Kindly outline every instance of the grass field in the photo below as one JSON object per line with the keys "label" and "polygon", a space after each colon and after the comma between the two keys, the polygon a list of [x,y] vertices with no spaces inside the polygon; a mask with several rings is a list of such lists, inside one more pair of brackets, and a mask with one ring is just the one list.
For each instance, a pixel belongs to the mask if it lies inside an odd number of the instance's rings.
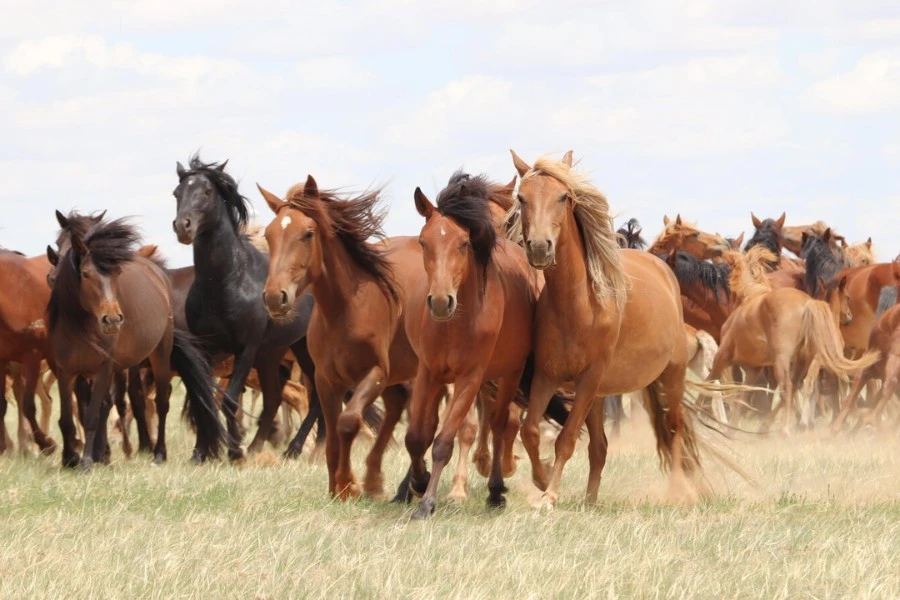
{"label": "grass field", "polygon": [[[718,496],[687,508],[665,503],[666,479],[660,474],[649,427],[638,417],[611,446],[598,506],[581,503],[587,470],[585,452],[578,452],[566,472],[560,505],[548,515],[531,510],[527,458],[510,482],[509,505],[502,513],[484,508],[485,482],[472,467],[470,500],[458,505],[443,501],[430,522],[411,522],[412,508],[365,500],[345,504],[328,500],[325,491],[327,475],[322,463],[265,461],[239,466],[218,463],[197,468],[188,463],[192,438],[176,418],[170,424],[169,464],[155,469],[144,456],[127,462],[115,446],[113,464],[87,474],[60,470],[58,453],[50,458],[1,457],[0,598],[520,598],[643,597],[900,598],[900,441],[896,435],[879,438],[867,433],[835,441],[822,431],[788,440],[756,439],[728,443],[728,449],[755,478],[755,486],[720,468],[709,468]],[[407,464],[401,436],[385,460],[387,485],[396,486]],[[450,473],[445,473],[442,495],[450,489]],[[358,470],[367,443],[359,443]],[[15,407],[6,418],[12,432]]]}

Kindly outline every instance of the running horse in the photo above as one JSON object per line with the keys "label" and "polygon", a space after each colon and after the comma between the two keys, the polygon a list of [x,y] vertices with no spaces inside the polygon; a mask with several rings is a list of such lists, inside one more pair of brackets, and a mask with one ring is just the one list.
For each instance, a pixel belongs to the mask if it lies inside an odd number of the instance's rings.
{"label": "running horse", "polygon": [[[203,455],[213,457],[219,454],[224,433],[216,416],[215,399],[210,367],[190,337],[174,328],[170,283],[159,265],[134,253],[138,235],[123,219],[93,225],[84,236],[70,232],[70,247],[59,255],[48,246],[48,257],[56,269],[47,310],[49,338],[56,370],[61,401],[60,427],[63,434],[63,465],[88,469],[94,464],[98,429],[106,426],[100,417],[115,372],[134,367],[148,358],[157,383],[157,395],[159,403],[167,403],[170,392],[169,373],[173,367],[180,373],[186,388],[186,411],[197,432],[197,448]],[[70,399],[74,379],[79,376],[93,381],[89,405],[84,412],[84,456],[79,458],[74,448],[74,424]],[[165,418],[161,417],[160,427],[164,432]]]}
{"label": "running horse", "polygon": [[[329,493],[344,499],[361,494],[351,464],[352,444],[362,424],[363,412],[380,394],[385,404],[385,416],[366,461],[367,468],[362,490],[371,497],[383,496],[382,458],[409,396],[402,383],[415,377],[417,361],[402,324],[405,293],[417,278],[422,278],[421,251],[412,237],[393,238],[377,245],[368,242],[370,237],[380,237],[384,213],[378,210],[379,190],[349,198],[320,188],[311,175],[304,184],[294,185],[282,199],[258,185],[260,192],[275,216],[265,231],[271,254],[263,295],[265,309],[277,324],[294,316],[296,299],[309,288],[316,301],[308,329],[308,349],[316,366],[315,381],[325,420],[325,446]],[[342,413],[343,397],[351,389],[354,394]]]}
{"label": "running horse", "polygon": [[[420,520],[429,517],[435,509],[440,475],[452,456],[454,438],[471,408],[482,382],[498,380],[498,392],[492,410],[493,459],[488,484],[488,506],[504,506],[506,489],[503,478],[514,470],[514,463],[503,465],[504,438],[514,437],[516,431],[507,432],[509,408],[519,386],[532,345],[532,323],[539,289],[536,276],[530,272],[523,249],[498,235],[492,224],[489,198],[494,188],[485,177],[456,172],[438,195],[436,207],[418,187],[414,194],[417,211],[426,220],[418,239],[427,276],[409,291],[405,321],[408,338],[419,359],[413,390],[406,444],[412,463],[411,483],[415,489],[427,481],[426,491],[413,517]],[[440,390],[447,383],[455,384],[447,418],[436,437]],[[428,477],[423,454],[432,443],[433,473]]]}
{"label": "running horse", "polygon": [[[541,158],[531,167],[511,150],[514,165],[521,178],[515,211],[519,216],[509,236],[523,238],[529,264],[545,273],[546,285],[538,301],[534,334],[535,372],[522,438],[530,459],[534,483],[544,492],[540,505],[552,507],[557,502],[563,470],[574,451],[579,430],[586,422],[589,432],[587,501],[596,500],[608,446],[603,428],[603,402],[593,402],[596,397],[644,389],[663,470],[671,469],[671,491],[680,493],[685,474],[698,477],[702,471],[697,441],[692,423],[683,413],[687,350],[678,282],[668,266],[650,253],[619,248],[606,199],[583,175],[572,170],[571,150],[559,162]],[[550,476],[540,458],[539,421],[555,389],[566,381],[575,381],[576,396],[568,419],[555,443],[556,456]]]}
{"label": "running horse", "polygon": [[[240,442],[242,435],[236,414],[240,395],[251,368],[256,367],[263,393],[263,409],[256,434],[248,449],[250,455],[259,452],[270,435],[276,413],[281,403],[281,391],[289,374],[281,370],[282,358],[290,347],[303,371],[313,382],[315,369],[307,348],[306,333],[313,302],[311,294],[299,297],[290,319],[272,320],[261,301],[268,269],[268,257],[257,249],[242,231],[249,218],[248,200],[241,194],[233,177],[225,171],[227,160],[221,163],[205,163],[196,155],[191,158],[187,169],[178,162],[176,168],[178,183],[173,193],[177,204],[177,213],[172,225],[180,243],[193,246],[195,278],[186,296],[185,313],[190,332],[202,340],[204,349],[214,364],[234,355],[234,368],[224,395],[222,405],[228,428],[229,458],[236,460],[244,457]],[[309,390],[311,403],[316,393],[314,387]]]}

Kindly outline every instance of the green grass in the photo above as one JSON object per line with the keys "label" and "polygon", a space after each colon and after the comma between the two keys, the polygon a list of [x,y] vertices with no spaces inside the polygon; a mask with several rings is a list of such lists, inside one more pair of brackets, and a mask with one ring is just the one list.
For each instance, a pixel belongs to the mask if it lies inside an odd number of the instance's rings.
{"label": "green grass", "polygon": [[[900,448],[896,435],[878,439],[867,435],[835,441],[822,432],[787,440],[757,439],[729,443],[729,450],[757,481],[755,486],[714,465],[709,468],[717,496],[689,507],[665,503],[666,479],[660,474],[648,427],[639,419],[612,442],[597,507],[581,503],[586,477],[586,458],[582,448],[567,468],[559,506],[552,513],[535,513],[528,502],[536,494],[528,479],[527,458],[510,481],[509,505],[502,513],[485,509],[486,482],[470,467],[470,499],[460,505],[441,500],[437,513],[426,523],[409,521],[413,508],[366,500],[342,503],[327,498],[325,466],[304,460],[272,466],[213,464],[197,468],[188,463],[192,438],[180,421],[170,420],[169,463],[157,469],[145,456],[126,461],[116,446],[112,466],[95,468],[90,474],[61,470],[58,457],[0,457],[0,508],[0,598],[312,598],[359,597],[368,598],[779,597],[836,597],[883,598],[900,597]],[[396,487],[407,465],[400,435],[385,460],[387,485]],[[357,470],[368,442],[358,442]],[[442,482],[442,497],[451,488],[449,471]],[[7,425],[13,432],[14,406]]]}

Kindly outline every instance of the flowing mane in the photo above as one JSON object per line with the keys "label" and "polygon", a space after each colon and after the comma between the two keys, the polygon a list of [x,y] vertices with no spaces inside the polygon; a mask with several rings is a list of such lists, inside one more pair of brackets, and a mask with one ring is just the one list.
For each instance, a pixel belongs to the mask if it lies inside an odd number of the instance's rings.
{"label": "flowing mane", "polygon": [[647,243],[641,236],[642,227],[636,218],[632,218],[627,221],[625,225],[617,230],[619,238],[619,245],[623,248],[642,250],[646,249]]}
{"label": "flowing mane", "polygon": [[381,189],[367,191],[356,197],[350,197],[335,190],[319,190],[317,195],[313,197],[305,195],[305,186],[301,183],[290,187],[284,200],[293,208],[302,212],[315,221],[322,235],[337,238],[357,266],[370,275],[395,299],[399,297],[393,282],[392,269],[384,254],[367,242],[372,237],[384,239],[383,222],[387,214],[379,205]]}
{"label": "flowing mane", "polygon": [[[59,257],[56,276],[47,309],[48,323],[51,330],[63,323],[72,330],[73,334],[84,336],[95,349],[105,353],[100,335],[97,330],[95,321],[89,313],[83,309],[79,300],[81,285],[81,264],[82,258],[76,250],[72,248]],[[105,223],[101,222],[96,224],[83,235],[73,234],[73,241],[76,237],[83,243],[96,270],[104,276],[114,275],[126,264],[133,260],[137,244],[140,238],[135,228],[128,223],[127,219],[122,218]]]}
{"label": "flowing mane", "polygon": [[[573,205],[574,217],[582,236],[586,257],[588,275],[594,293],[598,300],[614,298],[620,312],[624,307],[630,285],[621,263],[618,240],[606,198],[584,175],[573,170],[562,162],[543,157],[537,160],[533,166],[522,178],[523,182],[532,177],[543,175],[554,178],[567,188]],[[507,237],[520,244],[523,238],[518,203],[509,212]]]}
{"label": "flowing mane", "polygon": [[775,255],[766,246],[753,246],[745,254],[737,251],[729,251],[722,254],[724,260],[731,270],[729,281],[730,286],[740,301],[766,293],[772,290],[772,285],[767,276],[769,270],[767,265],[775,259]]}
{"label": "flowing mane", "polygon": [[477,262],[485,271],[491,262],[494,249],[497,243],[497,237],[491,217],[489,203],[492,193],[491,184],[484,175],[472,176],[457,170],[451,177],[447,185],[438,195],[436,202],[436,209],[439,213],[456,221],[469,232],[471,245]]}
{"label": "flowing mane", "polygon": [[237,183],[231,175],[225,172],[225,167],[228,161],[207,163],[201,161],[198,154],[194,154],[189,161],[189,169],[184,172],[180,180],[193,175],[201,175],[206,177],[216,189],[225,205],[231,222],[237,232],[249,222],[249,200],[239,193]]}
{"label": "flowing mane", "polygon": [[249,243],[262,253],[265,254],[269,254],[269,247],[264,235],[265,227],[257,223],[243,225],[240,232],[241,236],[245,237]]}
{"label": "flowing mane", "polygon": [[819,279],[823,279],[826,283],[831,282],[835,276],[842,269],[842,261],[838,260],[826,241],[814,234],[804,234],[801,256],[805,261],[805,283],[807,292],[814,298],[818,296],[820,284]]}
{"label": "flowing mane", "polygon": [[726,263],[713,263],[699,259],[689,253],[678,251],[673,261],[672,254],[657,254],[657,256],[671,266],[679,283],[682,287],[697,284],[713,293],[718,301],[727,301],[731,295],[731,286],[729,281],[731,274],[731,268]]}

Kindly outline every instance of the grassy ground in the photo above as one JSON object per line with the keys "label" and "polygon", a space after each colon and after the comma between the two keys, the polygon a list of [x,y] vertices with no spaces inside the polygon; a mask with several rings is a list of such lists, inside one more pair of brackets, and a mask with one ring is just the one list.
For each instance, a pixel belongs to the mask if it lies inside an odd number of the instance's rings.
{"label": "grassy ground", "polygon": [[[528,481],[527,459],[510,482],[509,506],[502,513],[485,509],[485,481],[471,469],[471,499],[459,505],[443,501],[433,519],[425,523],[409,521],[412,508],[365,500],[343,504],[327,499],[325,466],[303,460],[283,464],[268,460],[239,467],[221,463],[197,468],[187,463],[192,439],[177,419],[170,424],[169,464],[155,469],[144,456],[127,462],[116,446],[112,465],[86,474],[60,470],[58,454],[48,458],[0,457],[0,508],[0,598],[312,598],[359,597],[386,598],[763,597],[900,597],[900,442],[895,435],[880,439],[867,434],[837,441],[820,432],[788,440],[758,439],[729,443],[728,449],[757,480],[754,486],[717,467],[709,471],[719,495],[689,508],[665,503],[666,481],[659,471],[649,428],[640,417],[612,442],[598,506],[581,503],[587,467],[583,450],[567,469],[560,505],[551,514],[534,514],[528,503],[535,491]],[[385,460],[387,485],[395,486],[407,465],[402,445],[392,449]],[[442,494],[450,489],[450,473],[445,473]]]}

